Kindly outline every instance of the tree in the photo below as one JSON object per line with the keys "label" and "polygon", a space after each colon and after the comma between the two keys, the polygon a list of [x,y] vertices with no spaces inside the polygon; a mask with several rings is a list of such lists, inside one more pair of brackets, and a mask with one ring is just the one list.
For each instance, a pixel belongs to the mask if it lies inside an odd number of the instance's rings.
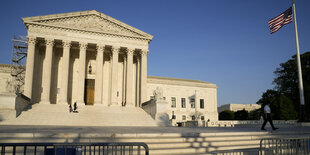
{"label": "tree", "polygon": [[234,112],[229,110],[226,110],[219,113],[219,120],[234,120]]}
{"label": "tree", "polygon": [[240,110],[236,111],[234,115],[235,115],[235,120],[248,120],[248,110],[247,112],[244,108],[243,110]]}
{"label": "tree", "polygon": [[[276,77],[273,82],[276,91],[290,99],[290,103],[291,101],[295,110],[299,112],[300,104],[298,78],[298,72],[296,62],[296,55],[294,55],[291,59],[284,63],[280,64],[280,67],[276,69],[275,73]],[[300,55],[301,59],[301,63],[303,79],[304,94],[305,104],[305,114],[306,114],[304,119],[309,120],[310,116],[310,52],[306,52],[306,53]],[[284,100],[281,102],[285,102]]]}
{"label": "tree", "polygon": [[[257,103],[265,105],[269,101],[271,104],[271,108],[274,109],[273,113],[275,119],[296,119],[300,108],[299,88],[298,79],[298,73],[296,61],[296,55],[292,56],[287,62],[280,64],[280,67],[276,68],[274,73],[276,77],[273,82],[275,87],[271,91],[270,89],[263,93],[262,97]],[[309,120],[310,116],[310,51],[300,55],[301,59],[301,63],[303,79],[304,94],[305,104],[305,118],[303,119]]]}
{"label": "tree", "polygon": [[253,110],[249,112],[248,117],[249,120],[260,120],[260,118],[262,115],[261,109],[255,109],[257,110]]}
{"label": "tree", "polygon": [[[278,91],[270,89],[263,93],[262,97],[257,103],[264,105],[261,107],[263,107],[268,103],[270,103],[270,107],[272,110],[272,111],[271,115],[273,119],[283,120],[296,119],[297,119],[297,113],[294,107],[294,105],[291,99],[288,97],[282,94]],[[263,113],[263,110],[261,110],[261,113]]]}

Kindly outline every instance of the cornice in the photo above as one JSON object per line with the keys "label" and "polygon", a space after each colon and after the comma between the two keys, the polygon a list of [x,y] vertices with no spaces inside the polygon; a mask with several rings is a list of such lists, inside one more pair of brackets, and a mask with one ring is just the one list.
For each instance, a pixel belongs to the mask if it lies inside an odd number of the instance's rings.
{"label": "cornice", "polygon": [[197,80],[183,79],[174,78],[162,77],[152,76],[148,76],[147,79],[147,83],[160,84],[174,85],[187,86],[201,87],[208,88],[217,88],[216,84],[211,83]]}
{"label": "cornice", "polygon": [[[111,17],[104,14],[98,11],[94,10],[90,10],[86,11],[83,11],[67,13],[56,14],[50,15],[39,16],[27,17],[21,19],[23,20],[25,25],[30,24],[35,24],[40,25],[49,26],[51,25],[46,25],[43,23],[39,23],[40,21],[57,19],[66,18],[83,16],[90,15],[95,15],[109,21],[113,23],[121,26],[125,28],[130,31],[134,32],[140,35],[145,36],[143,37],[138,37],[134,36],[136,38],[147,39],[145,40],[151,41],[153,38],[153,36],[142,31],[138,29],[124,23]],[[71,29],[73,28],[64,27],[59,27],[60,28]],[[133,37],[133,36],[129,36],[123,35],[121,36],[129,37]],[[88,31],[90,30],[85,30],[79,29],[77,30]],[[108,33],[106,32],[95,32],[98,33]],[[111,34],[114,35],[120,35],[118,34]],[[59,26],[51,26],[53,27],[57,27]],[[93,32],[94,31],[89,31],[91,32]]]}
{"label": "cornice", "polygon": [[0,64],[0,72],[3,73],[11,73],[11,70],[12,72],[13,67],[18,67],[16,65],[4,64]]}
{"label": "cornice", "polygon": [[39,27],[37,26],[44,28],[44,27],[47,28],[63,30],[68,31],[66,30],[71,30],[71,32],[77,32],[86,33],[84,32],[91,34],[103,35],[115,37],[116,36],[118,37],[122,37],[132,39],[136,39],[148,41],[152,41],[149,39],[144,37],[132,36],[123,34],[119,34],[110,32],[106,32],[90,30],[83,29],[79,29],[67,27],[63,27],[51,25],[46,24],[42,23],[41,23],[30,22],[26,24],[27,26],[32,25],[36,27]]}

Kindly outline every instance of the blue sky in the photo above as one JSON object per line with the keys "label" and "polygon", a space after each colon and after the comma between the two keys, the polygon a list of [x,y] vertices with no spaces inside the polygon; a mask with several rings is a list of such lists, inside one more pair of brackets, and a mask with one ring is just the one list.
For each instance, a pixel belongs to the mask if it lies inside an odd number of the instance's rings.
{"label": "blue sky", "polygon": [[[89,10],[97,10],[154,36],[149,48],[150,52],[148,58],[148,75],[200,80],[217,84],[218,88],[218,105],[231,103],[250,104],[256,103],[264,91],[273,87],[272,82],[275,77],[273,73],[280,63],[287,61],[296,52],[296,48],[293,23],[287,25],[274,34],[270,35],[267,21],[281,13],[291,6],[291,0],[138,0],[79,0],[55,0],[51,1],[37,0],[2,0],[0,4],[0,18],[1,22],[0,29],[0,63],[10,64],[12,45],[11,40],[14,35],[27,35],[26,29],[22,22],[21,18],[26,17]],[[310,0],[296,0],[296,8],[301,54],[310,50]]]}

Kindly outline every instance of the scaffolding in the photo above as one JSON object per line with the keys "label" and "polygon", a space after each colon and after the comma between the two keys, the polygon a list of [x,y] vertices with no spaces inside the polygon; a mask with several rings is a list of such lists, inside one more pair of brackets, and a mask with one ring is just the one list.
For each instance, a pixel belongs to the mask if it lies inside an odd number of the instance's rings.
{"label": "scaffolding", "polygon": [[26,63],[27,49],[28,45],[27,44],[27,38],[24,36],[16,36],[16,34],[12,40],[12,63],[11,77],[12,75],[13,79],[13,84],[14,90],[16,94],[21,93],[22,93],[22,88],[24,85],[25,72],[26,66],[25,68]]}

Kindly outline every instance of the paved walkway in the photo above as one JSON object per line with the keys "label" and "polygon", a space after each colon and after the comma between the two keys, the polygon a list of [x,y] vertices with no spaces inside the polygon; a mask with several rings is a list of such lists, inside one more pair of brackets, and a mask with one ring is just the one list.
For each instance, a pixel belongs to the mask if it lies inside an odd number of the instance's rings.
{"label": "paved walkway", "polygon": [[0,133],[206,133],[229,132],[284,132],[295,132],[306,133],[304,132],[310,133],[310,127],[298,127],[280,128],[276,131],[272,131],[271,128],[267,128],[267,131],[261,131],[259,126],[256,128],[252,128],[230,127],[93,127],[83,126],[79,127],[75,126],[71,127],[67,126],[30,126],[22,125],[24,126],[8,125],[0,125]]}

